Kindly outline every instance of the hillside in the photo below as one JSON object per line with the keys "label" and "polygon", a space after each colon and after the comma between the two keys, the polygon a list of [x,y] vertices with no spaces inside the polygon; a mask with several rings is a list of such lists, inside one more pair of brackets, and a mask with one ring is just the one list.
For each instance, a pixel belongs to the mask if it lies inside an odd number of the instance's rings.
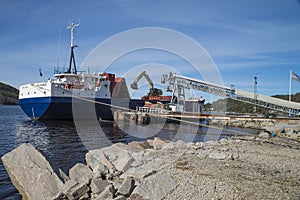
{"label": "hillside", "polygon": [[[253,113],[254,111],[254,105],[238,101],[231,99],[220,99],[212,103],[209,103],[205,104],[204,109],[208,112],[210,108],[213,108],[214,111],[221,112],[228,111],[226,112],[246,113]],[[268,109],[257,106],[257,113],[263,114],[264,113],[268,113],[269,111]],[[300,102],[300,93],[295,93],[297,94],[292,95],[292,101],[296,102]],[[289,95],[275,95],[271,97],[287,100],[289,99]]]}
{"label": "hillside", "polygon": [[0,82],[0,104],[7,105],[17,105],[18,103],[18,90],[15,88],[6,84]]}

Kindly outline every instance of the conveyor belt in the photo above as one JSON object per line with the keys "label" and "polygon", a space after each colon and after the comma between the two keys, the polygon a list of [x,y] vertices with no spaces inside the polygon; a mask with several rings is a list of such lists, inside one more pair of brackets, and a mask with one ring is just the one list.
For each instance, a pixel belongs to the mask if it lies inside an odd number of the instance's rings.
{"label": "conveyor belt", "polygon": [[203,81],[170,73],[169,75],[165,74],[162,77],[162,83],[168,82],[170,86],[174,89],[180,87],[189,88],[219,96],[233,99],[247,103],[263,107],[270,109],[279,111],[295,115],[299,115],[300,111],[300,103],[292,102],[260,94],[256,94],[256,98],[254,98],[253,92],[250,92],[219,85]]}

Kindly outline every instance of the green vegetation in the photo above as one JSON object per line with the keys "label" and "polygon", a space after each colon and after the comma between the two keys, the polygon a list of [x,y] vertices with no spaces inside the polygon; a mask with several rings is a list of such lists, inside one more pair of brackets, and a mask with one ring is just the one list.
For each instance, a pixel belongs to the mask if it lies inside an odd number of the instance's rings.
{"label": "green vegetation", "polygon": [[0,104],[9,105],[17,105],[18,103],[18,93],[19,91],[15,88],[6,84],[0,82]]}
{"label": "green vegetation", "polygon": [[[297,93],[291,96],[291,100],[295,102],[300,102],[300,93]],[[289,95],[276,95],[272,96],[280,99],[288,100],[289,99]]]}
{"label": "green vegetation", "polygon": [[[226,112],[247,113],[254,113],[255,107],[254,109],[254,105],[246,103],[231,99],[220,99],[212,103],[208,103],[204,105],[204,110],[209,112],[210,108],[213,108],[213,111],[220,112]],[[256,111],[257,114],[262,114],[275,112],[259,106],[257,106]],[[292,101],[296,102],[300,102],[300,93],[295,93],[297,94],[292,95]],[[289,99],[289,95],[275,95],[271,97],[287,100]],[[282,115],[282,113],[277,113],[278,115]]]}
{"label": "green vegetation", "polygon": [[211,103],[205,104],[205,110],[208,110],[209,108],[213,108],[213,111],[220,112],[228,112],[247,113],[252,113],[254,108],[254,105],[249,104],[231,99],[220,99],[210,104]]}

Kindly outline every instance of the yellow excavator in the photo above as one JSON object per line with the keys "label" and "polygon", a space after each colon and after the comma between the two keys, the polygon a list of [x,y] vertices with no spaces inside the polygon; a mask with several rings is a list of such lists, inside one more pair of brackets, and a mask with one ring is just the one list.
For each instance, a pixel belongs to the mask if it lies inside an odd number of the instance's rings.
{"label": "yellow excavator", "polygon": [[146,96],[142,97],[143,100],[148,100],[152,98],[150,97],[157,97],[161,95],[163,94],[161,93],[163,93],[161,89],[155,88],[154,89],[154,85],[152,81],[146,71],[143,71],[142,73],[138,75],[135,81],[131,84],[131,88],[135,90],[139,89],[138,88],[137,82],[138,83],[142,77],[146,77],[145,78],[149,84],[150,87],[149,92]]}

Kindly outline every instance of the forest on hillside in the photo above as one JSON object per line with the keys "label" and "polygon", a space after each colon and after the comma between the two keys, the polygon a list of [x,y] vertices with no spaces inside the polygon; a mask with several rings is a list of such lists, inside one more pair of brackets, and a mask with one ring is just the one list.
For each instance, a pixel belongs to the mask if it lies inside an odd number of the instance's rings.
{"label": "forest on hillside", "polygon": [[[248,114],[254,113],[261,114],[270,113],[274,112],[274,111],[258,106],[256,108],[256,112],[254,106],[254,105],[231,99],[220,99],[212,103],[209,103],[205,104],[204,108],[206,111],[210,111],[213,107],[213,111],[220,112],[225,112],[246,113],[250,113]],[[295,94],[291,96],[292,101],[296,102],[300,102],[300,92]],[[271,97],[287,100],[289,99],[289,95],[275,95]],[[278,115],[283,114],[281,113],[277,113]]]}
{"label": "forest on hillside", "polygon": [[7,105],[17,105],[18,103],[18,90],[15,88],[11,86],[0,82],[0,104]]}

